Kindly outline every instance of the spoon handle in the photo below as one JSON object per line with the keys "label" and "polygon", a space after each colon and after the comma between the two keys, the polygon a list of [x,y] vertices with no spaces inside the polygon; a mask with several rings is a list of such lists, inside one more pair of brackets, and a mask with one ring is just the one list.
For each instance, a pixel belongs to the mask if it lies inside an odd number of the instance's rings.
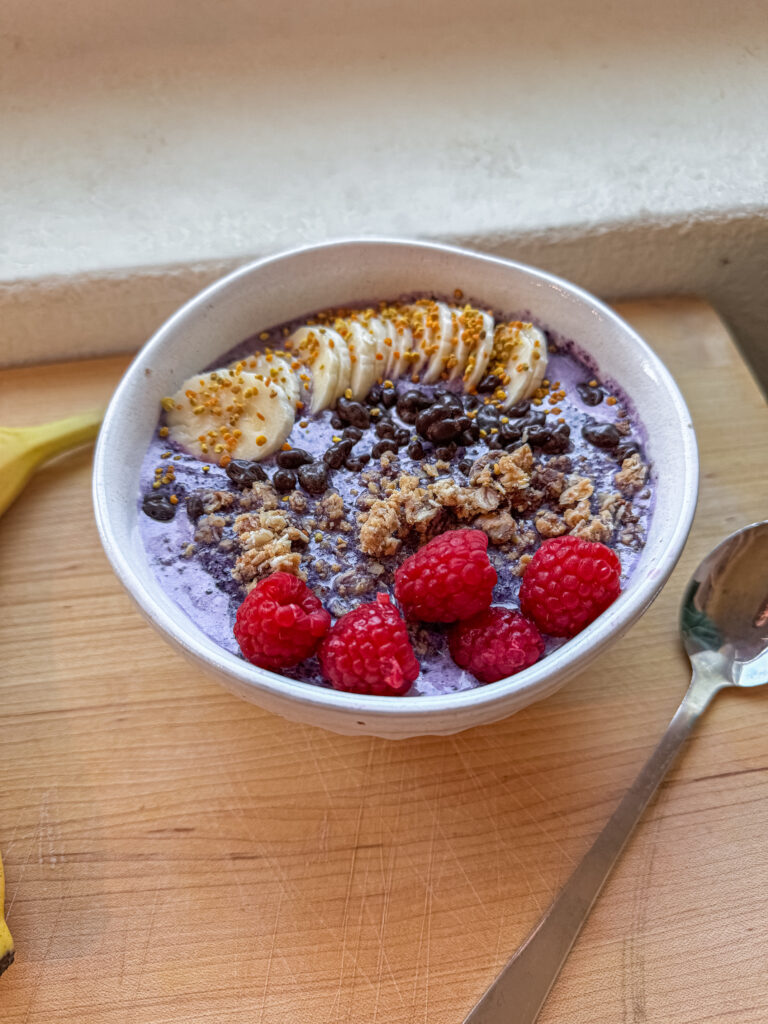
{"label": "spoon handle", "polygon": [[465,1019],[464,1024],[534,1024],[582,926],[632,831],[694,726],[716,692],[724,685],[724,681],[708,673],[694,671],[692,683],[658,745],[604,828],[571,876],[543,918]]}

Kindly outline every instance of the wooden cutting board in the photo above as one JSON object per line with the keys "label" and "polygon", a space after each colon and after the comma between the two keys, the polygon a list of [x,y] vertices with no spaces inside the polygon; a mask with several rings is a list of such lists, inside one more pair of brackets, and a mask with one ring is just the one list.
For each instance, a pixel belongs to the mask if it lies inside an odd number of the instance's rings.
{"label": "wooden cutting board", "polygon": [[[604,823],[670,718],[687,684],[687,664],[676,642],[677,605],[687,575],[708,549],[734,528],[768,515],[768,411],[723,325],[705,303],[679,299],[624,303],[619,308],[666,360],[690,404],[702,449],[701,500],[691,539],[674,576],[648,614],[589,670],[552,698],[500,723],[451,737],[396,742],[339,736],[283,721],[237,700],[182,661],[141,619],[106,566],[90,511],[88,451],[62,460],[39,475],[0,525],[0,841],[6,865],[9,921],[17,943],[17,962],[0,981],[0,1022],[13,1024],[458,1024],[539,917]],[[705,1024],[766,1024],[768,1014],[768,692],[723,694],[669,778],[608,884],[541,1017],[542,1024]],[[126,363],[124,358],[0,372],[0,423],[19,426],[105,402]]]}

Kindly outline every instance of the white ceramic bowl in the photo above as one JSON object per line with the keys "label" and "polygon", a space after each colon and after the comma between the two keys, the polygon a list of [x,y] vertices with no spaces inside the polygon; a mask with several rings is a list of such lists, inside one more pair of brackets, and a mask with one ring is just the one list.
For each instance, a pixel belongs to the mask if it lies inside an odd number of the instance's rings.
{"label": "white ceramic bowl", "polygon": [[[395,738],[424,734],[447,734],[499,719],[554,692],[641,616],[667,579],[683,548],[695,510],[698,478],[697,448],[689,413],[672,377],[647,344],[620,318],[597,299],[565,281],[518,263],[441,245],[384,239],[342,241],[300,249],[252,263],[207,288],[168,320],[137,355],[112,398],[97,445],[94,472],[94,502],[100,537],[114,570],[147,619],[181,652],[240,696],[288,718],[347,733],[365,733]],[[546,325],[573,339],[593,357],[603,378],[616,380],[632,402],[637,416],[648,430],[647,453],[652,463],[655,506],[644,550],[626,590],[602,616],[565,646],[524,672],[489,686],[438,696],[395,698],[347,694],[292,680],[253,666],[214,645],[162,591],[148,564],[139,534],[137,501],[141,462],[155,427],[161,397],[176,390],[184,378],[208,365],[241,340],[264,327],[322,308],[417,292],[452,293],[457,288],[504,311],[528,311]]]}

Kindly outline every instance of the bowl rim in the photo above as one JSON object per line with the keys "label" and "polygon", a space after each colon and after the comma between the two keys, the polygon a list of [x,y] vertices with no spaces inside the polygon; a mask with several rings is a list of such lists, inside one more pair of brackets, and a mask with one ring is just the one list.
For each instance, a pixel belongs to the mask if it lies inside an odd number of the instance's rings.
{"label": "bowl rim", "polygon": [[[347,237],[296,247],[252,261],[228,273],[197,293],[164,321],[136,355],[124,373],[108,405],[95,450],[92,493],[97,526],[102,544],[114,572],[146,618],[179,648],[217,674],[235,678],[243,686],[320,711],[369,715],[376,719],[418,719],[438,713],[477,712],[491,704],[530,695],[533,700],[551,693],[553,672],[564,679],[577,673],[614,635],[632,625],[658,594],[679,558],[692,525],[698,497],[699,471],[698,449],[690,413],[674,378],[652,348],[628,323],[594,295],[559,276],[517,261],[443,243],[404,238],[372,236]],[[179,324],[218,294],[259,269],[309,252],[361,246],[419,249],[483,261],[517,271],[541,284],[563,291],[598,312],[633,343],[664,385],[681,428],[683,477],[680,481],[681,500],[679,513],[652,571],[623,593],[602,615],[566,644],[526,670],[490,685],[435,695],[420,695],[401,700],[385,696],[347,693],[286,677],[244,662],[201,633],[202,640],[187,627],[187,615],[180,609],[176,619],[159,606],[141,583],[116,538],[111,520],[109,496],[105,483],[111,439],[118,432],[123,400],[144,367]]]}

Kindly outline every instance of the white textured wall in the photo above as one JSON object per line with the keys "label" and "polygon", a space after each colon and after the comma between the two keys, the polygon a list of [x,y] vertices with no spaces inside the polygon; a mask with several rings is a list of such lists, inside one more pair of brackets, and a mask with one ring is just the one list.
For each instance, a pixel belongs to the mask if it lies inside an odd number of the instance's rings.
{"label": "white textured wall", "polygon": [[709,294],[718,303],[767,377],[768,353],[760,352],[768,299],[765,216],[768,169],[768,16],[764,3],[650,0],[643,4],[583,2],[427,2],[206,3],[189,0],[5,0],[0,55],[2,158],[0,165],[0,362],[134,347],[174,304],[224,267],[287,245],[341,235],[381,233],[470,240],[475,246],[531,258],[609,295],[679,290]]}

